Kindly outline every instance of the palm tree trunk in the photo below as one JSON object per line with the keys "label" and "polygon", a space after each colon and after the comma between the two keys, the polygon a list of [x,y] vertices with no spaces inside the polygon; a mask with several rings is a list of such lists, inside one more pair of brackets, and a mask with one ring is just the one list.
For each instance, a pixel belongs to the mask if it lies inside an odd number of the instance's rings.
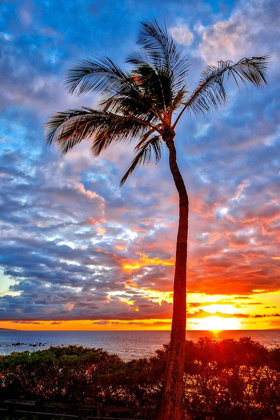
{"label": "palm tree trunk", "polygon": [[169,162],[170,168],[179,196],[179,222],[176,249],[173,304],[173,312],[170,347],[166,372],[164,390],[162,399],[156,420],[183,420],[183,405],[184,385],[183,381],[184,369],[185,338],[186,324],[186,277],[187,255],[188,220],[189,204],[188,196],[185,185],[177,164],[175,147],[173,139],[175,137],[170,135],[164,139],[169,150]]}

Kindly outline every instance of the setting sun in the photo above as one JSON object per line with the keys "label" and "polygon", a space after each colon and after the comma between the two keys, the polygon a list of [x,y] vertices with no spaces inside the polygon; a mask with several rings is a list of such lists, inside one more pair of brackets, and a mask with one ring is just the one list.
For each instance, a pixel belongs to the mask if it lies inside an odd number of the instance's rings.
{"label": "setting sun", "polygon": [[198,320],[198,324],[195,329],[207,330],[211,331],[230,330],[234,330],[240,328],[240,323],[238,319],[234,318],[222,318],[218,316],[213,316]]}

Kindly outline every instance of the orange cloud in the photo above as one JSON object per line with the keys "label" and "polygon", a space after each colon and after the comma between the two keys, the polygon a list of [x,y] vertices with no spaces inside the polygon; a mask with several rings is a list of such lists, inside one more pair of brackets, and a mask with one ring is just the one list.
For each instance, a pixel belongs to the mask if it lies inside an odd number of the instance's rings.
{"label": "orange cloud", "polygon": [[130,273],[134,270],[136,270],[142,267],[152,266],[163,265],[167,266],[171,266],[175,265],[174,258],[166,259],[168,260],[163,260],[157,257],[153,258],[149,258],[147,255],[140,253],[135,253],[141,256],[140,257],[137,261],[131,261],[127,262],[122,265],[122,269],[127,272]]}
{"label": "orange cloud", "polygon": [[120,251],[122,251],[126,248],[124,246],[116,245],[116,249]]}
{"label": "orange cloud", "polygon": [[138,286],[138,284],[133,281],[134,280],[129,279],[127,280],[126,280],[125,284],[125,288],[137,288]]}

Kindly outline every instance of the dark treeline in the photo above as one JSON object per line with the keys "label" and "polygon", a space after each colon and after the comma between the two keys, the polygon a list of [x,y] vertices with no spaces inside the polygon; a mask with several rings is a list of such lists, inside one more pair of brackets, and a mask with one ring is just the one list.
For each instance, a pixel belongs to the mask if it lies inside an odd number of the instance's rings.
{"label": "dark treeline", "polygon": [[[129,407],[137,407],[154,408],[161,396],[163,378],[167,360],[168,347],[158,352],[156,356],[149,359],[140,359],[124,362],[118,356],[110,354],[100,349],[92,349],[74,346],[67,347],[54,347],[34,352],[15,352],[7,356],[0,356],[0,400],[15,398],[89,404],[99,401],[104,401],[106,405],[117,405]],[[195,343],[191,341],[186,341],[185,374],[185,408],[190,410],[235,413],[239,413],[239,418],[250,415],[256,418],[266,415],[278,415],[280,408],[280,347],[269,349],[248,338],[237,341],[229,339],[217,342],[204,338]]]}

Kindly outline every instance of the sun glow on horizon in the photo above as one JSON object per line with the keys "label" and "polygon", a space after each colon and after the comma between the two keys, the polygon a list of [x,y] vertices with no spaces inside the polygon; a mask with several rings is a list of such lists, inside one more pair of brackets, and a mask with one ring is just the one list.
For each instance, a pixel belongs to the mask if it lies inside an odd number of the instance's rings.
{"label": "sun glow on horizon", "polygon": [[[107,302],[121,305],[123,312],[126,311],[127,316],[113,319],[102,318],[98,319],[64,320],[41,320],[31,319],[8,321],[0,321],[0,328],[27,330],[57,330],[116,331],[137,330],[141,331],[150,330],[171,330],[171,322],[173,294],[171,290],[167,291],[158,290],[153,282],[148,285],[141,286],[141,277],[133,276],[125,281],[125,293],[115,290],[107,293]],[[187,330],[207,331],[216,333],[228,330],[268,330],[280,328],[279,313],[279,292],[265,292],[261,289],[253,289],[256,291],[249,295],[210,295],[198,293],[188,293]],[[151,306],[157,304],[154,314],[159,310],[160,318],[143,318],[143,304]],[[64,310],[68,311],[70,319],[75,307],[74,301],[64,305]],[[76,287],[74,291],[81,291]]]}
{"label": "sun glow on horizon", "polygon": [[197,323],[196,327],[192,329],[203,330],[213,331],[230,330],[234,330],[239,329],[241,328],[240,321],[237,319],[233,317],[234,318],[224,318],[217,316],[211,316],[201,319],[194,319]]}

